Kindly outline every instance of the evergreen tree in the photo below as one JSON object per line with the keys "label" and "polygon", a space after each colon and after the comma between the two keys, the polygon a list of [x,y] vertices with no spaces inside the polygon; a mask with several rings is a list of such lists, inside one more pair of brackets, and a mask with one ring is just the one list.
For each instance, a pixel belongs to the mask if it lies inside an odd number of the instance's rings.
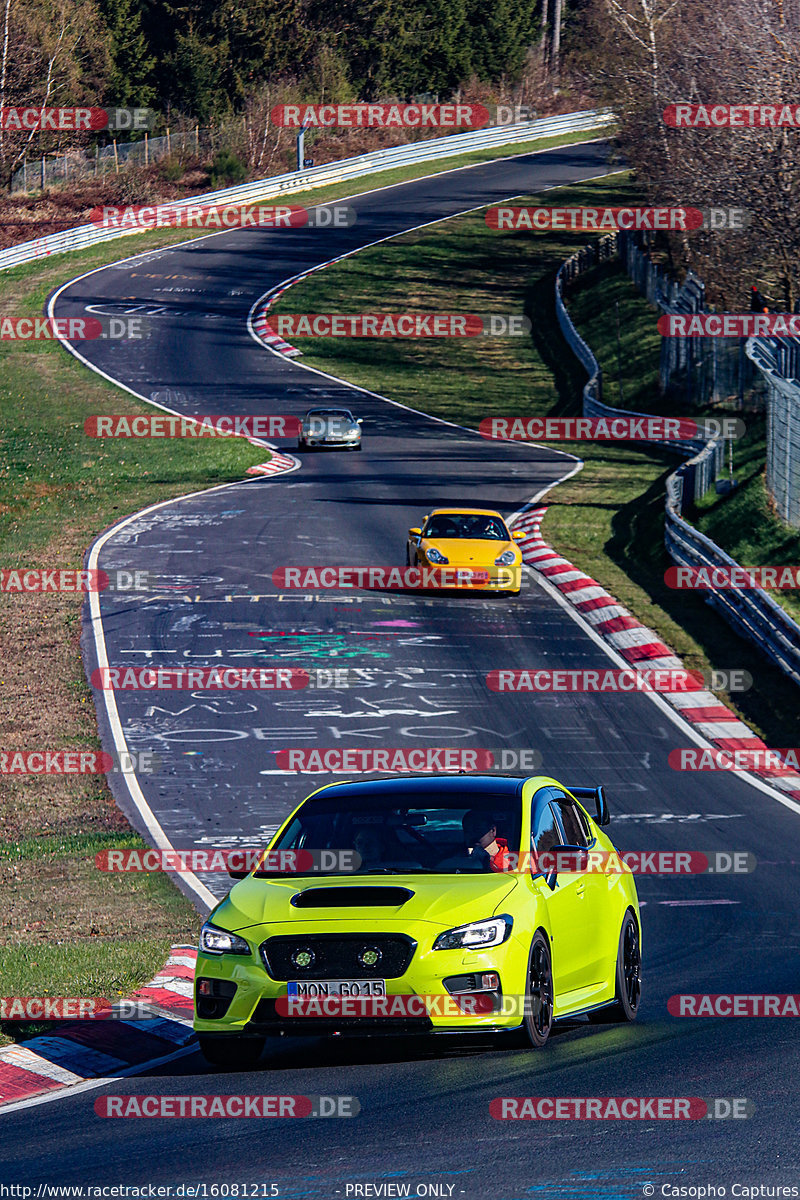
{"label": "evergreen tree", "polygon": [[142,20],[142,0],[101,0],[101,10],[108,30],[111,61],[108,83],[108,102],[119,107],[145,107],[153,105],[157,99],[153,72],[155,57],[150,51]]}

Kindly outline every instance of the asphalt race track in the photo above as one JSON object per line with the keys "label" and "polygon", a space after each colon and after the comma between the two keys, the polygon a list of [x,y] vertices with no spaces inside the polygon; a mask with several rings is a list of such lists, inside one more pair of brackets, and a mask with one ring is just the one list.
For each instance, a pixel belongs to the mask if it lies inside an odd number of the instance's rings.
{"label": "asphalt race track", "polygon": [[[102,628],[111,665],[347,667],[350,686],[283,693],[116,693],[120,722],[128,748],[158,753],[161,773],[138,778],[146,802],[173,847],[260,845],[291,807],[327,777],[283,773],[274,752],[287,747],[446,747],[535,748],[545,771],[574,784],[603,782],[611,799],[611,836],[621,849],[750,851],[759,863],[752,875],[641,878],[646,999],[635,1025],[596,1027],[580,1022],[557,1029],[543,1051],[522,1050],[497,1040],[283,1041],[253,1073],[211,1070],[196,1052],[139,1077],[120,1079],[7,1115],[0,1126],[1,1179],[30,1183],[278,1183],[280,1197],[382,1195],[353,1185],[436,1184],[442,1196],[567,1198],[671,1195],[662,1186],[796,1184],[798,1050],[795,1020],[673,1019],[666,1002],[676,992],[792,992],[798,990],[796,902],[800,815],[769,791],[715,772],[678,775],[667,766],[668,751],[692,739],[662,707],[644,695],[499,695],[486,689],[485,674],[498,667],[600,667],[613,665],[604,650],[527,573],[520,598],[280,591],[270,581],[275,568],[293,564],[403,564],[406,531],[437,503],[490,505],[510,515],[574,467],[558,452],[492,443],[422,415],[371,397],[262,349],[246,331],[252,303],[282,280],[343,252],[467,209],[605,173],[605,146],[593,143],[508,159],[357,196],[357,224],[337,232],[245,230],[139,256],[76,281],[59,295],[56,316],[81,315],[90,304],[112,313],[147,306],[153,335],[143,343],[88,342],[79,348],[92,364],[136,393],[188,414],[300,413],[319,402],[346,404],[365,420],[363,453],[300,453],[302,469],[270,480],[256,479],[180,500],[120,524],[100,549],[99,567],[147,570],[157,577],[150,592],[131,598],[102,595]],[[356,1095],[362,1112],[353,1120],[301,1121],[103,1120],[92,1109],[98,1094],[261,1094]],[[495,1121],[488,1112],[493,1097],[524,1095],[748,1098],[756,1113],[740,1121]],[[200,882],[218,897],[228,889],[227,876],[206,874]],[[127,790],[116,797],[137,828],[144,824]],[[94,634],[87,621],[84,640],[88,670],[96,666]],[[103,697],[96,694],[105,746],[113,745]]]}

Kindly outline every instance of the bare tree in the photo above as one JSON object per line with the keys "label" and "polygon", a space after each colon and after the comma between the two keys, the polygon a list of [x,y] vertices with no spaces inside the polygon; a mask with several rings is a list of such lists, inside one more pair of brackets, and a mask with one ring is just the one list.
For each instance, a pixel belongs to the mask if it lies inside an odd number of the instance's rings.
{"label": "bare tree", "polygon": [[648,200],[658,204],[688,205],[699,208],[736,206],[750,212],[750,228],[744,233],[700,231],[672,238],[675,260],[705,278],[710,302],[740,310],[747,288],[756,278],[791,308],[800,293],[800,155],[796,154],[800,130],[768,127],[669,128],[664,121],[664,108],[679,101],[701,104],[789,104],[800,94],[800,14],[798,0],[729,0],[717,8],[693,5],[686,0],[593,0],[591,33],[592,59],[584,56],[582,67],[597,96],[617,111],[623,149]]}
{"label": "bare tree", "polygon": [[[2,45],[0,49],[0,107],[46,108],[56,106],[101,106],[103,81],[108,64],[108,45],[100,30],[97,9],[91,0],[3,0]],[[81,135],[0,128],[0,170],[7,180],[34,146],[37,153],[56,148],[68,136],[71,145],[81,141]]]}

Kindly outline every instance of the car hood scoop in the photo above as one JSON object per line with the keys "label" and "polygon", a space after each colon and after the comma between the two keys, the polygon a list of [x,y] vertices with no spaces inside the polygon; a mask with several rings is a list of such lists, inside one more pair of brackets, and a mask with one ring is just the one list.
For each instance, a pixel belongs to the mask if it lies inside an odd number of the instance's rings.
{"label": "car hood scoop", "polygon": [[400,907],[413,897],[414,892],[404,886],[370,886],[316,887],[297,892],[290,900],[291,906],[303,909],[373,907],[379,906],[392,907]]}

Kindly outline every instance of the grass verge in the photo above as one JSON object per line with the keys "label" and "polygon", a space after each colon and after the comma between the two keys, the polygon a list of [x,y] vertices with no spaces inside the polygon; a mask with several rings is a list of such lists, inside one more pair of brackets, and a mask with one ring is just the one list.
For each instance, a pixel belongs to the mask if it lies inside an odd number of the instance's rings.
{"label": "grass verge", "polygon": [[[309,364],[421,410],[475,428],[484,416],[578,416],[585,374],[560,334],[553,303],[554,272],[581,241],[565,233],[502,234],[486,229],[483,211],[396,238],[332,266],[293,286],[272,312],[379,311],[526,312],[534,325],[531,338],[385,341],[378,358],[369,339],[298,339]],[[725,698],[772,746],[793,744],[796,689],[708,609],[701,597],[670,591],[663,582],[669,561],[663,546],[665,478],[679,461],[674,455],[650,447],[557,443],[585,460],[584,470],[551,493],[545,535],[557,549],[604,584],[638,618],[657,631],[691,669],[744,668],[758,680],[759,689]],[[613,347],[612,375],[616,370],[617,313],[602,275],[596,286],[576,288],[571,311],[585,339],[605,356]],[[611,177],[554,191],[529,201],[551,205],[625,205],[638,199],[627,177]],[[627,403],[648,410],[655,342],[632,354],[637,338],[626,334],[621,346],[622,390]],[[619,281],[622,320],[628,321],[628,308],[643,305],[655,339],[655,316],[626,279]]]}

